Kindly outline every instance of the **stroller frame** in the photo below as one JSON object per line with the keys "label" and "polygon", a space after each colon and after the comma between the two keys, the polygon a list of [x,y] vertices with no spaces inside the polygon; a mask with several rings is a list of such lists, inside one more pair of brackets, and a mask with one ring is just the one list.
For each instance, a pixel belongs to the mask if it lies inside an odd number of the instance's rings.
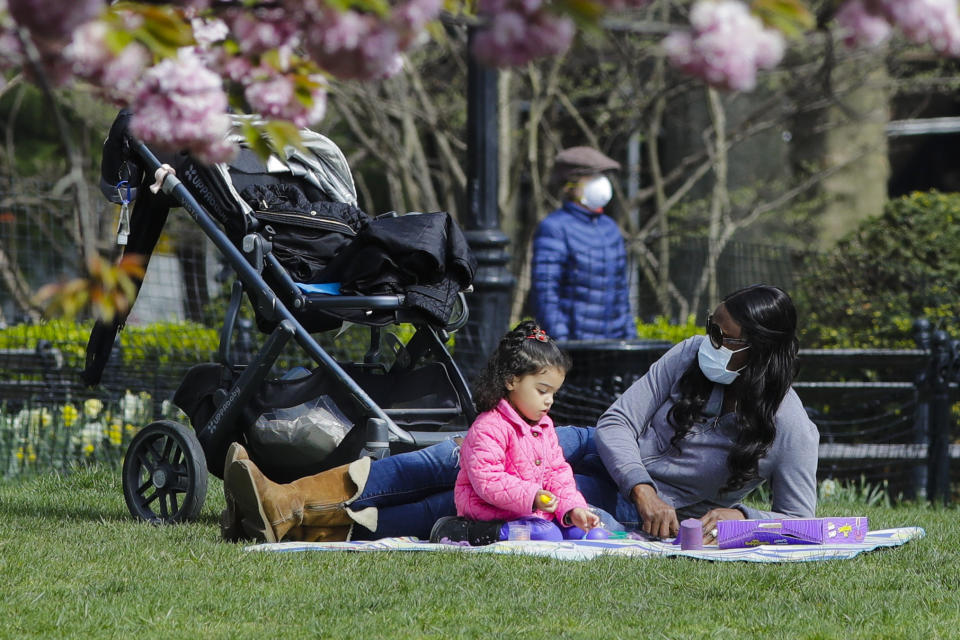
{"label": "stroller frame", "polygon": [[[305,307],[306,298],[271,251],[270,244],[255,230],[245,235],[239,249],[177,176],[168,170],[146,145],[123,130],[125,147],[146,176],[156,176],[160,191],[185,210],[231,265],[237,275],[220,335],[219,364],[241,371],[229,389],[219,389],[214,400],[217,408],[203,426],[194,424],[196,431],[171,420],[159,420],[143,428],[130,443],[123,464],[123,490],[128,509],[134,517],[157,523],[173,523],[193,520],[200,512],[207,492],[207,470],[222,478],[223,452],[239,436],[237,425],[246,406],[268,378],[284,347],[293,340],[341,390],[355,401],[366,420],[362,450],[349,453],[377,458],[390,455],[391,442],[401,450],[409,450],[433,444],[464,432],[477,415],[467,383],[444,344],[450,333],[465,325],[468,314],[463,292],[459,293],[460,315],[442,329],[425,322],[416,322],[417,330],[405,347],[413,360],[429,353],[445,368],[459,408],[383,409],[312,336],[293,310]],[[275,323],[252,362],[242,368],[234,365],[230,345],[245,290],[258,315]],[[398,324],[406,311],[404,294],[365,296],[326,296],[320,303],[310,300],[314,308],[337,310],[372,310],[392,312]],[[393,418],[427,414],[434,420],[445,418],[455,423],[453,430],[416,431],[402,428]],[[370,325],[371,343],[363,362],[374,363],[379,355],[380,326]],[[268,272],[280,290],[279,296],[263,277]],[[145,179],[140,191],[149,183]]]}

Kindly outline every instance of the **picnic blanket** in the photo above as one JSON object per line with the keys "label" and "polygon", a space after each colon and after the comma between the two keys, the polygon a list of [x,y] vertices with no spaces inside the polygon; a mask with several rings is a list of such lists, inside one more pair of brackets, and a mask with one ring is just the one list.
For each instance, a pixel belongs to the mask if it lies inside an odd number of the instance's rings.
{"label": "picnic blanket", "polygon": [[557,542],[535,541],[503,541],[485,546],[474,547],[449,544],[434,544],[411,537],[393,537],[373,541],[321,542],[314,543],[296,542],[265,543],[246,547],[246,551],[269,552],[345,551],[359,552],[380,551],[405,551],[471,553],[487,553],[540,556],[561,560],[585,561],[604,556],[625,556],[642,558],[675,556],[715,561],[730,561],[776,563],[806,562],[847,559],[864,552],[880,548],[900,546],[911,540],[925,537],[925,530],[919,527],[906,527],[870,531],[862,543],[811,545],[762,545],[748,548],[724,549],[709,547],[699,550],[683,550],[673,543],[630,539],[574,540]]}

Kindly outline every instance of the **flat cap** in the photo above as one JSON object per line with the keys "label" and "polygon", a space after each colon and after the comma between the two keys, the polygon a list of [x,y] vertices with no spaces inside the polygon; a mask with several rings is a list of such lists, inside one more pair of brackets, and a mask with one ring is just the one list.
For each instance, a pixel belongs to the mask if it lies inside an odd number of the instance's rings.
{"label": "flat cap", "polygon": [[619,170],[622,165],[594,148],[583,146],[577,146],[565,149],[559,152],[555,160],[554,171],[557,176],[564,179],[580,176],[600,173],[609,170]]}

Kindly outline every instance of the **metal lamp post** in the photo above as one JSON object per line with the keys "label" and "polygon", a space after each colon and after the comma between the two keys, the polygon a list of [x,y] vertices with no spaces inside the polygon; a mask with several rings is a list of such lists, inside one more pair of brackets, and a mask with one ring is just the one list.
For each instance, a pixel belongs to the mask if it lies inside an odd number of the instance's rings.
{"label": "metal lamp post", "polygon": [[[467,240],[478,261],[478,268],[474,281],[474,291],[467,296],[470,313],[469,322],[457,333],[455,357],[467,380],[473,379],[508,327],[512,291],[514,279],[508,268],[509,256],[507,251],[508,237],[501,231],[497,198],[498,190],[498,103],[497,71],[478,63],[470,54],[468,63],[467,168],[466,216],[462,222]],[[472,46],[475,30],[470,26],[467,46]]]}

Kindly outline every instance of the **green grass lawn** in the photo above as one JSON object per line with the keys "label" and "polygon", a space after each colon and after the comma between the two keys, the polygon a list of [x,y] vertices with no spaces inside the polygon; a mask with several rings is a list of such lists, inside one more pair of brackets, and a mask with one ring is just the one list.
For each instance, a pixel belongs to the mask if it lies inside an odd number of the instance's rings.
{"label": "green grass lawn", "polygon": [[957,510],[909,506],[890,508],[835,502],[822,506],[820,515],[868,515],[872,528],[919,525],[928,535],[898,548],[867,553],[850,560],[787,565],[707,562],[687,559],[603,558],[587,562],[565,562],[533,557],[408,553],[247,553],[243,546],[220,542],[217,521],[223,503],[221,483],[213,478],[202,518],[188,525],[159,527],[133,521],[126,511],[118,471],[95,467],[64,477],[49,475],[0,483],[0,637],[101,638],[471,638],[708,639],[779,638],[960,638],[960,521]]}

